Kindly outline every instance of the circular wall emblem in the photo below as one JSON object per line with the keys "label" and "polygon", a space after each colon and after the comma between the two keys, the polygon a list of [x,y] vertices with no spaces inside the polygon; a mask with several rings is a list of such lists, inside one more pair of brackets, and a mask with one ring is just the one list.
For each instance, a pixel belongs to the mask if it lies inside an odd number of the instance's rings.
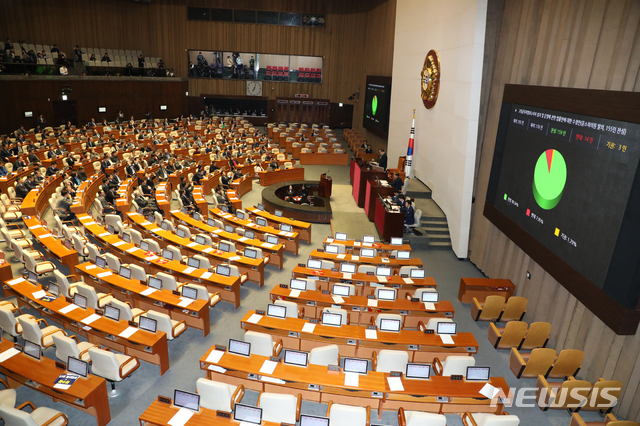
{"label": "circular wall emblem", "polygon": [[424,105],[428,110],[434,107],[437,101],[439,91],[440,79],[440,64],[438,55],[435,50],[430,50],[426,56],[421,74],[421,95]]}

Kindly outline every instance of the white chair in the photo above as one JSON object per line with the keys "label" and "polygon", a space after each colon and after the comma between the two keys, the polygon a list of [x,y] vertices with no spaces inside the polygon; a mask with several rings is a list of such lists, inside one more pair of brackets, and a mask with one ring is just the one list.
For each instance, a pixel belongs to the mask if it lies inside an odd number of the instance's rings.
{"label": "white chair", "polygon": [[205,242],[205,245],[211,246],[213,245],[213,241],[211,237],[209,235],[200,233],[195,236],[204,238]]}
{"label": "white chair", "polygon": [[236,403],[241,401],[244,395],[244,386],[240,385],[236,386],[203,378],[199,378],[196,383],[196,390],[200,397],[200,405],[205,408],[224,412],[234,411]]}
{"label": "white chair", "polygon": [[407,351],[393,350],[380,350],[379,353],[373,352],[372,361],[373,370],[375,371],[388,373],[393,371],[405,373],[407,365],[409,361],[409,355]]}
{"label": "white chair", "polygon": [[406,411],[401,407],[398,412],[398,426],[422,426],[426,425],[433,426],[446,426],[446,418],[444,414],[439,414],[416,411]]}
{"label": "white chair", "polygon": [[138,246],[143,239],[142,234],[138,231],[134,229],[129,229],[128,228],[127,233],[129,233],[131,237],[131,243]]}
{"label": "white chair", "polygon": [[90,357],[88,353],[88,350],[93,347],[98,347],[100,346],[87,342],[80,342],[76,335],[65,336],[60,333],[54,333],[52,336],[56,350],[56,358],[67,364],[69,356],[86,361],[90,361]]}
{"label": "white chair", "polygon": [[91,261],[95,263],[97,257],[101,256],[101,250],[94,244],[90,243],[86,243],[85,246],[90,254],[88,256]]}
{"label": "white chair", "polygon": [[238,267],[235,265],[226,265],[229,266],[231,276],[240,277],[240,280],[241,284],[245,282],[248,278],[248,274],[244,273],[245,274],[241,274]]}
{"label": "white chair", "polygon": [[[72,298],[75,293],[77,292],[76,288],[76,284],[78,280],[74,275],[70,275],[66,276],[57,269],[53,271],[56,282],[59,287],[59,294],[65,297]],[[70,279],[74,281],[69,282]]]}
{"label": "white chair", "polygon": [[162,226],[161,225],[164,219],[163,218],[162,213],[161,215],[158,211],[154,212],[154,216],[155,222],[158,226]]}
{"label": "white chair", "polygon": [[219,292],[209,293],[207,288],[205,286],[199,285],[192,283],[188,283],[187,286],[193,288],[197,289],[197,298],[202,300],[206,300],[209,302],[209,306],[212,307],[219,303],[221,299]]}
{"label": "white chair", "polygon": [[309,353],[309,364],[326,366],[331,365],[339,365],[339,349],[338,345],[330,345],[326,346],[318,347],[312,349]]}
{"label": "white chair", "polygon": [[77,234],[73,234],[72,236],[73,246],[77,253],[81,256],[86,259],[89,255],[89,251],[88,250],[85,246],[85,242],[81,237],[81,236]]}
{"label": "white chair", "polygon": [[332,426],[368,426],[370,423],[370,406],[364,407],[339,404],[333,404],[333,401],[329,401],[326,415],[329,419],[329,424]]}
{"label": "white chair", "polygon": [[133,308],[129,302],[124,302],[114,298],[111,300],[110,305],[115,308],[119,309],[120,313],[120,320],[127,321],[133,321],[138,322],[139,318],[137,318],[145,313],[144,310],[137,308]]}
{"label": "white chair", "polygon": [[162,223],[162,224],[166,224],[165,227],[166,227],[168,231],[175,233],[176,228],[172,222],[166,219],[164,219]]}
{"label": "white chair", "polygon": [[[56,333],[60,333],[66,336],[67,333],[55,326],[49,326],[45,319],[37,319],[33,317],[28,317],[23,315],[18,317],[18,321],[22,327],[23,331],[22,336],[25,339],[37,344],[42,348],[47,348],[54,345],[52,335]],[[39,327],[40,322],[45,324],[45,328],[41,329]]]}
{"label": "white chair", "polygon": [[399,274],[400,276],[405,275],[410,276],[410,271],[414,269],[421,269],[416,266],[412,265],[404,265],[406,266],[401,266],[399,270]]}
{"label": "white chair", "polygon": [[322,269],[331,269],[335,268],[335,263],[331,261],[325,260],[321,260],[322,264]]}
{"label": "white chair", "polygon": [[[425,327],[425,329],[429,330],[433,330],[435,332],[437,329],[437,324],[440,322],[453,322],[453,320],[449,318],[430,318],[427,323]],[[423,331],[425,330],[420,330]]]}
{"label": "white chair", "polygon": [[79,294],[87,298],[87,307],[94,309],[100,309],[114,300],[113,295],[109,293],[108,294],[100,293],[96,292],[95,288],[84,283],[78,282],[76,285],[76,289]]}
{"label": "white chair", "polygon": [[473,413],[465,412],[462,416],[462,421],[465,426],[519,426],[520,422],[518,417],[515,415],[509,415],[505,414],[499,415],[488,413]]}
{"label": "white chair", "polygon": [[89,349],[89,354],[92,361],[92,374],[105,378],[111,385],[111,389],[109,392],[109,397],[116,397],[119,393],[114,384],[121,381],[132,374],[135,370],[139,368],[140,363],[137,357],[114,353],[108,350],[99,349],[94,347]]}
{"label": "white chair", "polygon": [[5,386],[5,389],[0,391],[0,405],[3,405],[11,407],[15,407],[17,395],[15,389],[11,389],[6,381],[0,378],[0,382]]}
{"label": "white chair", "polygon": [[[23,331],[20,320],[26,318],[38,320],[30,314],[24,314],[20,308],[16,307],[12,304],[5,304],[0,306],[0,325],[5,333],[8,333],[16,343],[18,336],[22,335]],[[17,310],[21,315],[17,317],[14,314]]]}
{"label": "white chair", "polygon": [[243,340],[251,344],[251,354],[253,354],[270,357],[273,356],[278,356],[283,346],[282,339],[278,339],[278,341],[274,343],[271,335],[264,333],[250,331],[246,331]]}
{"label": "white chair", "polygon": [[301,392],[296,396],[288,394],[261,392],[258,397],[257,406],[262,408],[262,417],[263,421],[279,423],[295,424],[299,421],[302,397]]}
{"label": "white chair", "polygon": [[33,253],[28,251],[22,251],[25,259],[25,266],[27,270],[34,273],[38,276],[46,274],[53,271],[57,268],[53,263],[49,261],[45,261],[37,262],[35,258]]}
{"label": "white chair", "polygon": [[133,264],[129,264],[128,267],[131,271],[131,278],[142,282],[145,283],[147,282],[147,275],[145,270],[141,266]]}
{"label": "white chair", "polygon": [[154,253],[161,253],[161,249],[157,241],[156,241],[152,239],[144,238],[141,242],[143,241],[147,243],[148,243],[149,248],[149,252],[150,251]]}
{"label": "white chair", "polygon": [[191,234],[190,229],[183,225],[179,225],[178,224],[177,229],[182,231],[184,234],[184,238],[191,238]]}
{"label": "white chair", "polygon": [[315,278],[317,277],[309,277],[305,278],[297,278],[304,281],[306,281],[307,285],[306,286],[306,290],[313,291],[315,291],[317,288],[317,281]]}
{"label": "white chair", "polygon": [[280,300],[276,300],[272,303],[278,306],[282,306],[286,308],[286,317],[291,318],[304,318],[304,307],[299,307],[295,302],[289,301]]}
{"label": "white chair", "polygon": [[471,366],[475,366],[476,362],[475,358],[472,356],[448,356],[442,363],[437,357],[432,361],[434,375],[451,377],[453,375],[459,375],[466,376],[467,367]]}
{"label": "white chair", "polygon": [[438,291],[434,288],[427,287],[425,288],[420,288],[416,289],[412,297],[408,292],[407,295],[407,299],[416,298],[421,301],[422,299],[422,294],[426,292],[434,292]]}
{"label": "white chair", "polygon": [[199,260],[201,269],[207,269],[207,270],[211,269],[211,266],[209,258],[207,258],[201,255],[197,255],[197,254],[193,256],[193,258]]}
{"label": "white chair", "polygon": [[110,253],[106,253],[105,256],[108,268],[117,273],[118,273],[121,265],[120,259],[114,255]]}
{"label": "white chair", "polygon": [[362,264],[358,266],[357,271],[358,273],[362,274],[366,274],[367,272],[371,272],[375,273],[376,269],[376,266],[370,265],[366,265]]}
{"label": "white chair", "polygon": [[420,221],[422,214],[422,210],[420,209],[416,209],[414,215],[414,224],[410,225],[405,224],[405,227],[410,228],[416,228],[420,226]]}
{"label": "white chair", "polygon": [[[4,421],[7,426],[64,426],[68,424],[69,420],[66,415],[56,410],[46,407],[42,407],[36,408],[32,402],[28,401],[15,408],[8,405],[0,405],[0,416]],[[31,413],[20,410],[27,406],[31,407]]]}
{"label": "white chair", "polygon": [[335,308],[334,308],[327,307],[323,308],[322,313],[327,312],[334,314],[340,314],[342,318],[342,320],[341,324],[344,325],[349,324],[349,317],[348,313],[345,309]]}
{"label": "white chair", "polygon": [[173,275],[171,275],[161,272],[156,273],[156,277],[160,279],[162,283],[162,288],[172,291],[178,291],[185,283],[178,283]]}
{"label": "white chair", "polygon": [[226,240],[222,240],[217,244],[224,243],[225,243],[229,245],[229,252],[234,253],[236,253],[236,247],[234,243],[230,241]]}
{"label": "white chair", "polygon": [[157,330],[164,332],[166,335],[168,340],[173,340],[181,334],[187,329],[186,324],[184,320],[180,321],[173,320],[166,314],[151,310],[149,310],[144,316],[157,321]]}
{"label": "white chair", "polygon": [[176,247],[172,245],[167,245],[165,248],[170,252],[171,252],[173,256],[173,260],[175,260],[179,261],[183,260],[183,256],[179,248]]}

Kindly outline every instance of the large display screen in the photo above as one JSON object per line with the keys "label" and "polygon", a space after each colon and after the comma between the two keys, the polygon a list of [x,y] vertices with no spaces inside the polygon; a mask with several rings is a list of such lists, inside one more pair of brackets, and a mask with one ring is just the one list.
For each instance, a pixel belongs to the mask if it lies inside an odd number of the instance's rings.
{"label": "large display screen", "polygon": [[391,77],[367,76],[365,95],[365,100],[363,118],[363,127],[369,130],[380,137],[387,138],[388,134],[390,109],[391,91]]}
{"label": "large display screen", "polygon": [[[526,232],[526,237],[537,244],[523,244],[522,248],[526,253],[533,249],[539,257],[551,259],[549,263],[563,277],[569,277],[566,272],[571,271],[576,279],[571,283],[560,283],[569,288],[577,283],[587,281],[626,309],[636,309],[640,293],[636,270],[638,266],[629,251],[636,251],[630,243],[630,236],[638,231],[638,217],[633,212],[640,155],[640,124],[606,117],[582,114],[584,107],[571,108],[571,102],[562,102],[560,106],[549,99],[549,107],[542,106],[545,102],[537,98],[535,106],[519,101],[518,96],[505,95],[511,102],[503,102],[486,202],[502,213],[488,215],[502,229],[512,233],[514,229]],[[575,105],[584,102],[577,95]],[[577,91],[578,95],[588,95],[587,91]],[[581,289],[588,293],[587,284]],[[506,227],[503,219],[510,221]],[[540,243],[544,250],[537,249]]]}

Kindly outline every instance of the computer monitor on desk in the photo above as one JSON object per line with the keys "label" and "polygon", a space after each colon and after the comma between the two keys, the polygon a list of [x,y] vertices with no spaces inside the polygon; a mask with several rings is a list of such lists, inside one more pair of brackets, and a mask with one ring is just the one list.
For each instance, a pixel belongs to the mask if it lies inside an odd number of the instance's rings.
{"label": "computer monitor on desk", "polygon": [[148,279],[148,286],[157,290],[161,290],[162,288],[162,280],[156,277],[152,276],[151,275]]}
{"label": "computer monitor on desk", "polygon": [[422,302],[433,303],[435,303],[439,301],[439,293],[435,291],[423,291],[422,294]]}
{"label": "computer monitor on desk", "polygon": [[261,425],[262,421],[262,409],[257,407],[236,403],[234,411],[234,420],[238,422],[244,422]]}
{"label": "computer monitor on desk", "polygon": [[291,350],[286,349],[284,352],[284,363],[286,364],[298,366],[306,367],[308,363],[308,353],[306,352]]}
{"label": "computer monitor on desk", "polygon": [[68,357],[67,370],[71,373],[76,374],[82,377],[87,378],[89,370],[88,363],[79,359],[70,356]]}
{"label": "computer monitor on desk", "polygon": [[337,241],[347,241],[347,233],[340,232],[336,232],[335,235],[334,239]]}
{"label": "computer monitor on desk", "polygon": [[468,366],[465,377],[466,381],[489,381],[490,377],[490,367]]}
{"label": "computer monitor on desk", "polygon": [[250,352],[251,344],[248,342],[241,341],[239,340],[229,339],[229,353],[245,356],[250,356]]}
{"label": "computer monitor on desk", "polygon": [[368,366],[368,360],[364,359],[352,358],[344,358],[344,365],[343,372],[351,372],[361,374],[367,374]]}
{"label": "computer monitor on desk", "polygon": [[102,269],[104,269],[106,266],[106,259],[103,257],[100,256],[96,257],[96,266]]}
{"label": "computer monitor on desk", "polygon": [[366,257],[371,258],[375,257],[376,252],[374,249],[368,248],[362,248],[360,251],[360,256],[362,257]]}
{"label": "computer monitor on desk", "polygon": [[425,270],[423,269],[411,269],[410,272],[410,278],[415,279],[421,279],[425,278]]}
{"label": "computer monitor on desk", "polygon": [[106,305],[105,307],[105,311],[104,316],[115,321],[119,321],[120,319],[120,309],[112,306],[110,305]]}
{"label": "computer monitor on desk", "polygon": [[350,294],[350,287],[345,285],[338,284],[334,284],[332,289],[332,293],[333,295],[342,296],[349,296]]}
{"label": "computer monitor on desk", "polygon": [[302,414],[304,415],[300,415],[300,421],[299,426],[329,426],[329,418],[316,416],[306,415]]}
{"label": "computer monitor on desk", "polygon": [[397,319],[394,319],[384,318],[380,320],[380,328],[379,326],[380,331],[393,332],[400,332],[401,328],[401,321]]}
{"label": "computer monitor on desk", "polygon": [[286,307],[284,306],[272,304],[268,304],[267,309],[267,316],[272,317],[284,319],[287,315],[286,314]]}
{"label": "computer monitor on desk", "polygon": [[167,260],[173,260],[173,252],[165,248],[162,251],[161,257]]}
{"label": "computer monitor on desk", "polygon": [[35,359],[39,361],[41,358],[41,347],[37,344],[25,339],[24,342],[24,353]]}
{"label": "computer monitor on desk", "polygon": [[363,238],[363,243],[371,244],[375,243],[375,237],[371,235],[364,235]]}
{"label": "computer monitor on desk", "polygon": [[408,379],[421,379],[425,380],[430,378],[431,368],[430,364],[407,364],[406,372],[405,377]]}
{"label": "computer monitor on desk", "polygon": [[294,290],[306,291],[307,285],[307,284],[306,280],[291,278],[290,281],[290,288]]}
{"label": "computer monitor on desk", "polygon": [[390,288],[377,288],[377,299],[380,300],[384,300],[393,301],[396,299],[397,291],[396,289]]}
{"label": "computer monitor on desk", "polygon": [[220,275],[228,277],[230,276],[230,268],[228,265],[220,264],[216,266],[216,272],[219,276]]}
{"label": "computer monitor on desk", "polygon": [[75,293],[77,294],[74,294],[74,304],[78,306],[83,309],[86,309],[87,307],[87,299],[86,297],[79,294],[80,293]]}
{"label": "computer monitor on desk", "polygon": [[450,335],[455,335],[457,332],[457,323],[455,322],[439,322],[437,323],[436,332],[437,334]]}
{"label": "computer monitor on desk", "polygon": [[342,315],[338,313],[333,313],[326,311],[322,313],[321,321],[322,325],[338,326],[339,328],[342,324]]}
{"label": "computer monitor on desk", "polygon": [[376,269],[375,274],[376,276],[389,277],[392,275],[392,270],[390,267],[384,266],[377,266]]}
{"label": "computer monitor on desk", "polygon": [[322,261],[317,259],[308,259],[307,263],[307,267],[311,269],[322,269]]}
{"label": "computer monitor on desk", "polygon": [[339,247],[336,245],[330,244],[325,246],[325,252],[331,254],[338,254],[339,252]]}
{"label": "computer monitor on desk", "polygon": [[348,273],[352,274],[356,273],[356,270],[357,268],[355,264],[347,263],[345,262],[340,264],[340,272],[343,273]]}
{"label": "computer monitor on desk", "polygon": [[157,327],[157,321],[153,319],[144,316],[140,316],[139,319],[139,328],[146,331],[153,333],[156,333]]}
{"label": "computer monitor on desk", "polygon": [[201,397],[197,394],[183,391],[175,389],[174,394],[174,404],[176,407],[183,408],[193,411],[198,412],[200,407],[199,402]]}

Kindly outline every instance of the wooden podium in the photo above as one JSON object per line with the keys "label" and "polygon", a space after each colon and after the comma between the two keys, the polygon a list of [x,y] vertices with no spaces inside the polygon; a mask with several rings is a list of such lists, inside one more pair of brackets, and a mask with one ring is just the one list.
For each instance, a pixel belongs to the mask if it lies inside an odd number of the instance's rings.
{"label": "wooden podium", "polygon": [[332,178],[325,173],[323,174],[320,176],[319,192],[318,196],[329,199],[331,197],[332,191]]}

